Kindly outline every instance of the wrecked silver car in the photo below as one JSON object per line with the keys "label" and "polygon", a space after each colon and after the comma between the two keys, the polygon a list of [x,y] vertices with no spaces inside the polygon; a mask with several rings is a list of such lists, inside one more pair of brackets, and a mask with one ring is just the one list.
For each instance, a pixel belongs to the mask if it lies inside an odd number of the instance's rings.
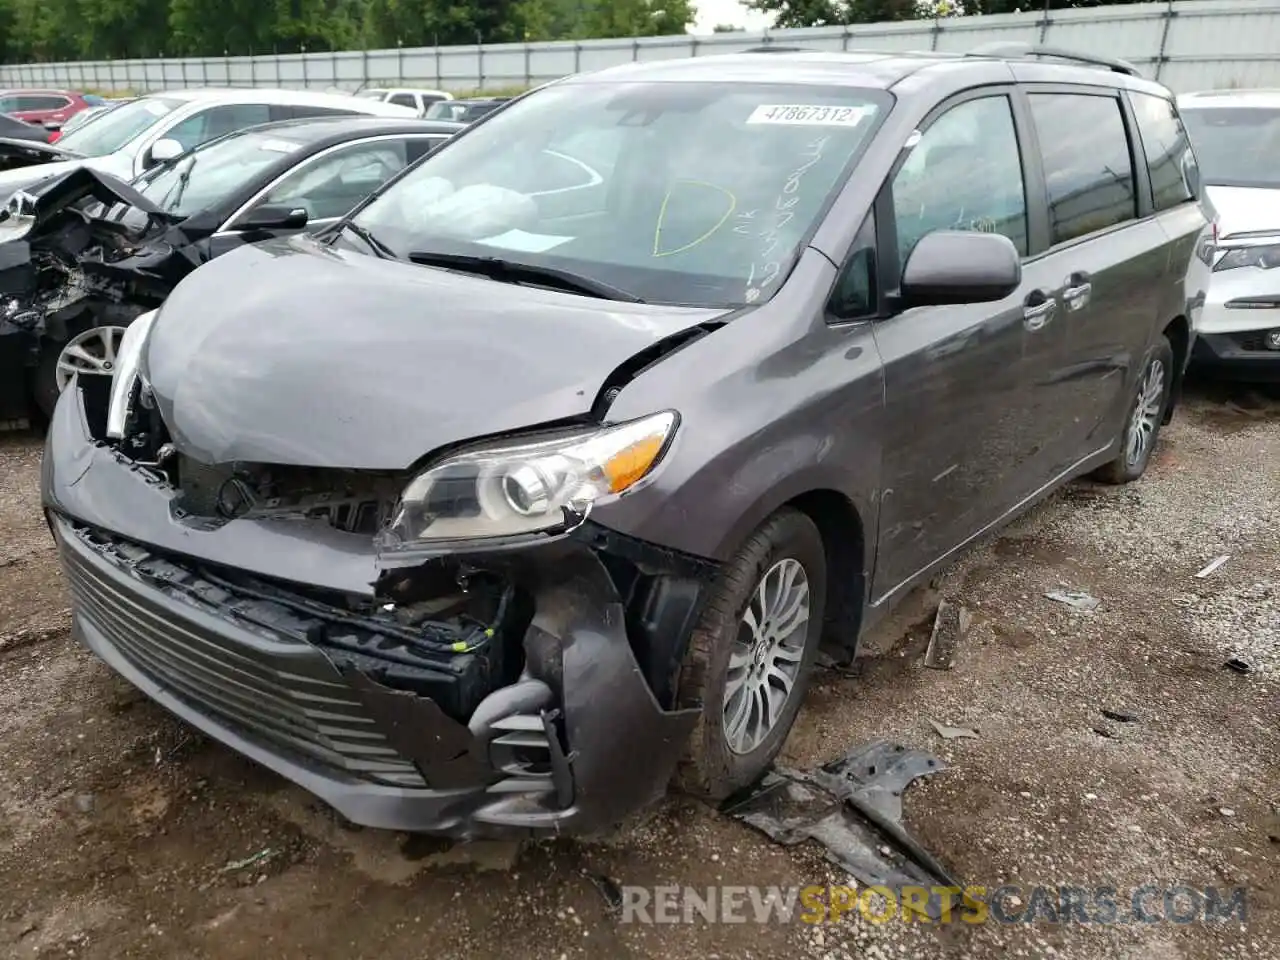
{"label": "wrecked silver car", "polygon": [[0,392],[0,420],[26,417],[30,398],[46,417],[72,375],[111,374],[123,330],[138,314],[158,306],[174,285],[199,265],[244,244],[304,231],[317,232],[331,225],[377,187],[463,127],[459,124],[337,115],[264,124],[204,144],[175,161],[153,168],[127,185],[109,175],[80,167],[15,194],[0,220],[0,368],[5,374]]}

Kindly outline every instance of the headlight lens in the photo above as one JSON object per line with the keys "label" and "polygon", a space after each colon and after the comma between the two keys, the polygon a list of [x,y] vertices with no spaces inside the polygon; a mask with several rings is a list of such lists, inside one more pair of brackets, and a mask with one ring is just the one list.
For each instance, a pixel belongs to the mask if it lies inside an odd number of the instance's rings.
{"label": "headlight lens", "polygon": [[506,537],[570,528],[580,522],[595,501],[621,494],[647,475],[661,458],[677,426],[678,416],[669,410],[627,423],[531,442],[498,444],[457,453],[428,468],[409,484],[381,541],[385,549],[406,549],[435,542]]}
{"label": "headlight lens", "polygon": [[1280,265],[1280,245],[1237,247],[1224,250],[1222,256],[1214,266],[1215,272],[1251,266],[1263,269],[1271,269]]}
{"label": "headlight lens", "polygon": [[116,439],[123,438],[135,385],[138,379],[142,351],[158,312],[154,310],[140,315],[129,325],[121,339],[117,354],[111,389],[106,429],[107,436]]}

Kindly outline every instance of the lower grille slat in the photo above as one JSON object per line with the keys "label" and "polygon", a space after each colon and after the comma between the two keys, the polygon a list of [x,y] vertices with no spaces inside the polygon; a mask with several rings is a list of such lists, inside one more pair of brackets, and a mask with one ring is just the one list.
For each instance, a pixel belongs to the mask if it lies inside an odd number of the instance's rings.
{"label": "lower grille slat", "polygon": [[262,643],[258,647],[236,640],[231,630],[219,630],[207,611],[188,601],[190,617],[174,611],[172,603],[158,604],[153,596],[173,601],[174,595],[139,579],[127,566],[95,550],[93,544],[64,522],[59,524],[59,538],[67,541],[61,553],[79,616],[95,627],[132,666],[186,703],[251,738],[353,776],[411,788],[426,786],[415,766],[389,745],[359,700],[324,657],[300,639],[255,630]]}

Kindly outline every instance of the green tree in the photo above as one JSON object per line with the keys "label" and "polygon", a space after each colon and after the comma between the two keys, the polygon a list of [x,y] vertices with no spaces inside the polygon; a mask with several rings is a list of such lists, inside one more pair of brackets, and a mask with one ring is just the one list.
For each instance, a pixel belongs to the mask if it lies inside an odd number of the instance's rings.
{"label": "green tree", "polygon": [[[747,7],[773,15],[775,28],[801,27],[898,21],[932,17],[935,9],[931,2],[919,3],[915,0],[745,0]],[[964,12],[971,14],[993,14],[1044,9],[1045,0],[964,0]],[[1048,0],[1049,9],[1096,6],[1114,2],[1141,2],[1141,0]]]}
{"label": "green tree", "polygon": [[684,34],[697,15],[696,7],[688,0],[595,0],[585,12],[583,23],[587,36],[602,38],[641,36],[662,36]]}

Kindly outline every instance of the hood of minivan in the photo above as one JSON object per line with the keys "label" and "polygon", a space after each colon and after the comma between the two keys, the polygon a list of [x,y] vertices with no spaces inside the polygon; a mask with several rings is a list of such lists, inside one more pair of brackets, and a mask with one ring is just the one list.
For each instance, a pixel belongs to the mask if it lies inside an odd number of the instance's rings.
{"label": "hood of minivan", "polygon": [[180,451],[204,463],[250,462],[351,469],[402,470],[444,445],[588,415],[608,375],[642,349],[727,311],[614,302],[518,285],[340,250],[304,236],[240,248],[197,269],[176,287],[153,326],[143,360],[146,375],[174,443]]}
{"label": "hood of minivan", "polygon": [[1204,189],[1217,216],[1220,238],[1226,239],[1234,234],[1267,231],[1280,232],[1280,189],[1260,187],[1239,187],[1209,185]]}

